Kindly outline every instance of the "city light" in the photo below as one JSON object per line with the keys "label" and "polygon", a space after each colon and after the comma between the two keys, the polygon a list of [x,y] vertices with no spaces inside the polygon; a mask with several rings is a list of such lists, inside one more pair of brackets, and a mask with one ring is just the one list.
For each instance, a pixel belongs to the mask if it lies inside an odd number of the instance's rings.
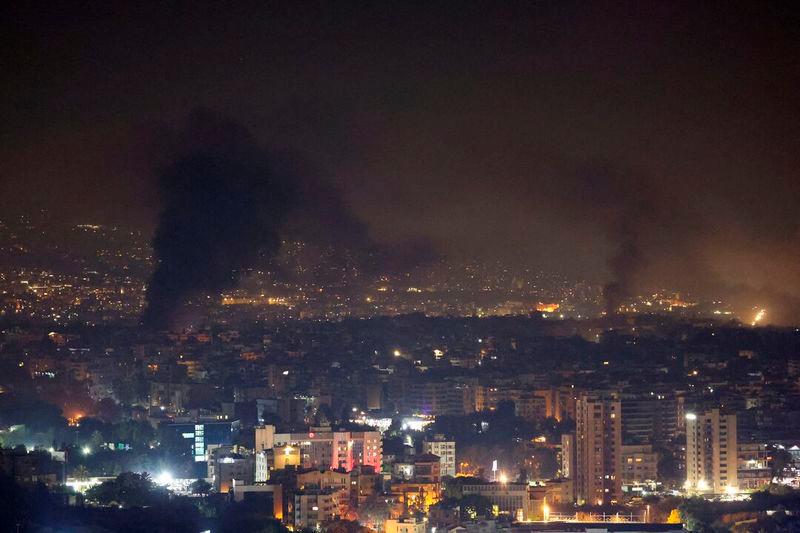
{"label": "city light", "polygon": [[93,16],[57,16],[26,5],[12,11],[7,56],[0,221],[0,467],[4,530],[43,521],[79,530],[114,521],[211,532],[234,522],[283,531],[609,533],[690,533],[727,528],[739,533],[800,531],[800,177],[792,112],[800,109],[800,39],[790,30],[794,8],[739,2],[679,5],[577,2],[566,10],[524,1],[509,7],[366,5],[340,10],[275,9],[266,1],[251,9],[195,10],[183,21],[165,1],[134,10],[111,4]]}
{"label": "city light", "polygon": [[162,471],[154,480],[155,483],[161,486],[166,486],[170,484],[174,481],[173,475],[167,471]]}

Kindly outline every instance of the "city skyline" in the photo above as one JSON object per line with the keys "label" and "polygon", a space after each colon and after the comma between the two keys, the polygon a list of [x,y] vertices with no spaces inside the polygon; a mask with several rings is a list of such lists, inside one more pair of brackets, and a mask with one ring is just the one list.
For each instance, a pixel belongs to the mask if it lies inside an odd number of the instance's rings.
{"label": "city skyline", "polygon": [[0,63],[7,80],[0,92],[0,531],[122,533],[798,533],[800,525],[800,4],[743,0],[516,0],[364,3],[242,0],[235,2],[16,2],[0,16]]}

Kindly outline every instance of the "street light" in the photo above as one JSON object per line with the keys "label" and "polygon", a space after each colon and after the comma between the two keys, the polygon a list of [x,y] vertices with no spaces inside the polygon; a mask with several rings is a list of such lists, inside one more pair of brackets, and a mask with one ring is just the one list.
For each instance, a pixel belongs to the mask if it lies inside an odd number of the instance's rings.
{"label": "street light", "polygon": [[90,447],[89,446],[85,446],[82,448],[82,452],[84,456],[86,456],[90,455],[92,451]]}

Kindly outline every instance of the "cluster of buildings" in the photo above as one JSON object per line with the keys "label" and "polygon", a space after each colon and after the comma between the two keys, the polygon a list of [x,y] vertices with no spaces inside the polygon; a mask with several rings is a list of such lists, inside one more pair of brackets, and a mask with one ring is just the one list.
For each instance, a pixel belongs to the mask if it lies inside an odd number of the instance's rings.
{"label": "cluster of buildings", "polygon": [[[643,316],[583,321],[558,321],[532,317],[429,317],[409,315],[335,321],[282,320],[239,327],[221,323],[213,328],[157,333],[122,326],[110,328],[15,326],[2,330],[0,357],[10,371],[0,380],[0,400],[31,391],[60,408],[71,426],[40,434],[26,433],[26,442],[14,442],[15,434],[0,426],[0,437],[10,445],[31,443],[47,448],[56,440],[73,440],[78,449],[91,444],[77,432],[83,419],[101,416],[100,406],[115,406],[110,421],[127,420],[150,425],[159,435],[148,444],[156,449],[165,442],[178,443],[173,461],[184,478],[207,478],[216,493],[229,494],[234,501],[262,498],[280,519],[296,528],[317,526],[338,517],[385,527],[411,527],[411,518],[423,516],[440,525],[459,522],[436,505],[450,498],[481,496],[490,502],[493,514],[522,522],[542,520],[573,505],[603,506],[634,500],[644,495],[673,493],[729,496],[758,489],[780,477],[797,478],[800,408],[800,345],[793,330]],[[119,454],[142,453],[125,441]],[[495,426],[500,412],[511,428]],[[780,469],[776,456],[792,456]],[[68,478],[75,466],[63,465]]]}

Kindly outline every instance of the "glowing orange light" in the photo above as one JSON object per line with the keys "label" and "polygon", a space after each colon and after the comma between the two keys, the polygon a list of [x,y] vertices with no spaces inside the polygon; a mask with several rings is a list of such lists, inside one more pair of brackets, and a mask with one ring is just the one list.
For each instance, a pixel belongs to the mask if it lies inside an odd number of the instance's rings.
{"label": "glowing orange light", "polygon": [[766,316],[766,310],[764,309],[759,309],[754,316],[754,317],[751,323],[751,326],[755,326],[759,323],[763,321]]}
{"label": "glowing orange light", "polygon": [[556,312],[560,307],[560,303],[550,303],[538,302],[536,306],[536,311],[541,312],[549,313]]}

